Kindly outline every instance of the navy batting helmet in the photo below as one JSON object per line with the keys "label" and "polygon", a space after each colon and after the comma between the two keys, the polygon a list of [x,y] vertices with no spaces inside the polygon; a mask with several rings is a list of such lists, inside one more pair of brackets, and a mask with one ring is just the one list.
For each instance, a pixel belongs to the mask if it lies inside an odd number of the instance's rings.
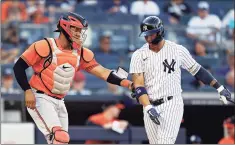
{"label": "navy batting helmet", "polygon": [[163,39],[164,35],[164,27],[161,19],[156,16],[148,16],[148,17],[144,19],[140,25],[141,32],[139,36],[148,36],[153,34],[157,34],[157,36],[152,42],[153,44],[157,44]]}

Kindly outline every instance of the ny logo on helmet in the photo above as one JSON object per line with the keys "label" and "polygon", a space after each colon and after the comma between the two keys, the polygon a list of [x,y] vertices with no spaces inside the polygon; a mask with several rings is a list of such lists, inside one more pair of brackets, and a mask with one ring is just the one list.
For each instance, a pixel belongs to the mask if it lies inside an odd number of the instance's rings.
{"label": "ny logo on helmet", "polygon": [[143,28],[144,31],[147,31],[148,29],[146,25],[144,25]]}

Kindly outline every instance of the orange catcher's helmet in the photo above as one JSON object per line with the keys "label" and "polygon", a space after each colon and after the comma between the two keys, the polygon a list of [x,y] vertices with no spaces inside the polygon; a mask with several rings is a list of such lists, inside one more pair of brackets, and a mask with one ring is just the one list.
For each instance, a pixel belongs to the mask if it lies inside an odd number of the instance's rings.
{"label": "orange catcher's helmet", "polygon": [[[88,27],[88,23],[87,23],[86,19],[79,15],[75,13],[71,12],[66,12],[68,13],[63,14],[60,18],[57,25],[57,30],[54,31],[57,32],[62,32],[64,34],[66,38],[70,43],[73,49],[80,49],[85,40],[87,35],[85,33]],[[72,32],[71,29],[72,26],[80,29],[79,40],[79,42],[75,41],[74,37]]]}

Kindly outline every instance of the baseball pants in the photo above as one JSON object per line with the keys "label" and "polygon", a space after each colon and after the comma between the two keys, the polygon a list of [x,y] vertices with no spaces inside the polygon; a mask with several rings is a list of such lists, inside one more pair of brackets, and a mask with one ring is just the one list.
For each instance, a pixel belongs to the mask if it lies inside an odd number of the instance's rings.
{"label": "baseball pants", "polygon": [[[29,113],[33,119],[38,128],[44,135],[48,143],[51,141],[49,141],[49,137],[50,131],[49,133],[48,129],[51,131],[54,126],[58,126],[62,127],[63,130],[68,131],[68,115],[67,110],[64,103],[64,100],[59,100],[51,97],[44,94],[35,93],[35,90],[34,92],[36,99],[36,106],[38,113],[34,110],[27,108],[27,109]],[[40,116],[38,114],[39,112]]]}
{"label": "baseball pants", "polygon": [[[176,140],[179,130],[183,115],[184,108],[183,107],[183,101],[181,97],[182,96],[174,96],[173,99],[169,100],[158,106],[155,106],[155,108],[160,115],[159,119],[160,123],[160,125],[155,124],[150,118],[148,114],[144,112],[144,120],[145,128],[147,135],[150,144],[174,144]],[[165,97],[164,100],[166,100]]]}

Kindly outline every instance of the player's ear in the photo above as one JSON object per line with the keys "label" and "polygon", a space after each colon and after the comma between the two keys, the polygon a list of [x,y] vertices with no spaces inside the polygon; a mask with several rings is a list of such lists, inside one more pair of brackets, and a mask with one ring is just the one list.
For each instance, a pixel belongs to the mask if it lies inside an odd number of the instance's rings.
{"label": "player's ear", "polygon": [[92,61],[94,57],[94,53],[90,50],[87,48],[82,48],[82,56],[84,60],[84,61],[88,62]]}

